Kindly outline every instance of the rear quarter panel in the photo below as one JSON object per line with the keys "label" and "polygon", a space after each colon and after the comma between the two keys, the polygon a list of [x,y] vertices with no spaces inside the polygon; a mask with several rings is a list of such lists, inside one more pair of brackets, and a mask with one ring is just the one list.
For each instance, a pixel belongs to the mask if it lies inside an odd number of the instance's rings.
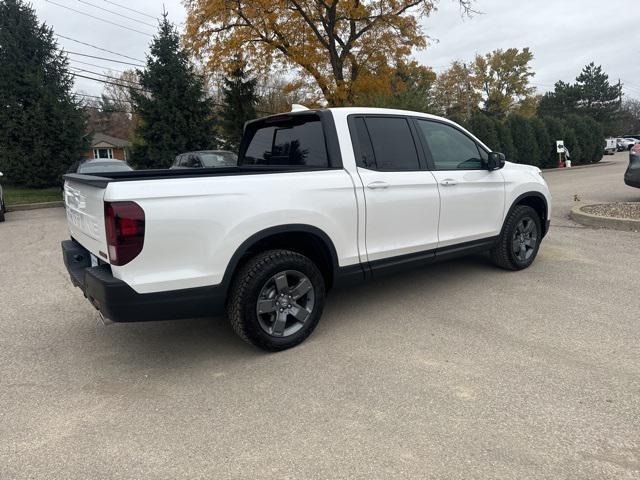
{"label": "rear quarter panel", "polygon": [[133,261],[121,267],[112,267],[114,276],[126,282],[139,293],[146,293],[220,284],[229,261],[240,245],[251,236],[267,228],[294,223],[313,226],[323,231],[333,242],[341,267],[359,262],[357,243],[357,211],[353,182],[345,170],[330,170],[213,177],[183,178],[113,183],[108,184],[104,201],[133,200],[145,210],[145,237],[143,250]]}

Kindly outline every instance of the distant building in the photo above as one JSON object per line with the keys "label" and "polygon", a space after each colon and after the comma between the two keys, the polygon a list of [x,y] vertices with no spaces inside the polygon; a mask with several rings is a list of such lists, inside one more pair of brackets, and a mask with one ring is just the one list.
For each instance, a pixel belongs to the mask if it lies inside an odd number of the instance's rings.
{"label": "distant building", "polygon": [[95,159],[99,158],[110,159],[128,160],[131,143],[127,140],[100,133],[94,133],[88,150],[83,153],[83,158],[88,159]]}

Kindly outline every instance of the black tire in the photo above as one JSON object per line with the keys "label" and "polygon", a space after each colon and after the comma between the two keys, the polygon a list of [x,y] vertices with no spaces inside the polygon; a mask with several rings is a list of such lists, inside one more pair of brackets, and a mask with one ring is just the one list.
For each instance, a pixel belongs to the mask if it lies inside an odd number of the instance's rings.
{"label": "black tire", "polygon": [[5,216],[6,208],[3,202],[0,201],[0,222],[4,222],[5,220]]}
{"label": "black tire", "polygon": [[[499,238],[494,246],[490,251],[491,259],[495,265],[508,270],[520,270],[529,267],[533,262],[537,255],[542,237],[541,221],[537,212],[531,207],[524,205],[517,205],[510,213],[505,221]],[[525,228],[531,228],[533,234],[527,239],[525,234],[523,241],[520,230],[523,224]],[[531,243],[531,236],[535,236],[535,243]],[[522,254],[523,243],[525,251]],[[518,242],[518,248],[515,247]]]}
{"label": "black tire", "polygon": [[[227,311],[233,329],[243,340],[267,351],[280,351],[296,346],[305,340],[314,330],[322,314],[325,298],[325,285],[323,277],[316,265],[308,258],[296,252],[285,250],[269,250],[256,255],[245,263],[235,275],[230,288],[227,304]],[[265,324],[273,319],[272,329],[275,331],[276,318],[280,318],[278,314],[278,300],[281,289],[273,290],[273,295],[278,295],[278,297],[265,297],[264,292],[275,277],[284,275],[287,280],[287,274],[299,274],[310,282],[313,296],[306,319],[301,323],[293,313],[287,315],[288,310],[284,310],[285,323],[294,325],[288,329],[300,328],[291,334],[284,332],[279,336],[268,332]],[[258,300],[262,299],[273,300],[274,310],[270,313],[258,314]],[[299,306],[296,300],[291,300],[294,311],[300,312]],[[307,293],[306,300],[302,297],[301,302],[309,300],[311,293]],[[289,289],[290,294],[296,289],[294,284]]]}

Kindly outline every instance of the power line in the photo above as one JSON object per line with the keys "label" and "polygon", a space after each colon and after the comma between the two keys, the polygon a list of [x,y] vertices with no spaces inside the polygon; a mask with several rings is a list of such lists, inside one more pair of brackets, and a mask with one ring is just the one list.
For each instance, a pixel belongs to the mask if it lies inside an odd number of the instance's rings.
{"label": "power line", "polygon": [[135,87],[105,80],[87,76],[78,74],[79,73],[71,73],[72,76],[76,77],[83,78],[95,81],[102,83],[109,84],[122,87],[127,87],[133,90],[143,91],[144,92],[145,90]]}
{"label": "power line", "polygon": [[104,0],[105,2],[119,7],[139,14],[150,18],[157,19],[157,17],[155,17],[146,13],[133,9],[128,7],[109,0]]}
{"label": "power line", "polygon": [[[68,40],[99,50],[119,56],[125,58],[143,63],[145,63],[145,60],[137,59],[139,58],[132,57],[116,52],[91,44],[56,33],[55,35],[61,38]],[[124,63],[123,61],[119,63]],[[138,66],[143,66],[142,64]],[[51,0],[46,0],[49,1]],[[95,57],[98,58],[100,57]]]}
{"label": "power line", "polygon": [[68,51],[66,51],[66,53],[95,59],[98,59],[111,62],[122,64],[139,67],[145,67],[145,65],[135,64],[133,63],[116,60],[103,57],[90,55],[76,52]]}
{"label": "power line", "polygon": [[[122,100],[111,97],[105,96],[100,96],[78,93],[73,93],[73,95],[91,98],[100,99],[106,99],[118,102],[127,103],[133,106],[136,104],[128,100]],[[133,111],[119,110],[114,110],[108,109],[110,110],[101,110],[107,112],[111,111],[129,113],[134,113]],[[267,111],[263,110],[255,110],[259,113],[270,114],[276,114],[276,112]],[[212,102],[212,105],[219,107],[223,107],[224,105],[216,102]],[[100,81],[98,78],[94,80]]]}
{"label": "power line", "polygon": [[[98,75],[107,78],[119,81],[120,82],[125,82],[138,86],[140,86],[140,84],[136,82],[133,81],[111,76],[97,72],[84,69],[77,67],[70,67],[74,70],[95,75]],[[127,87],[130,85],[122,85]]]}
{"label": "power line", "polygon": [[69,59],[74,62],[81,64],[104,69],[110,71],[122,74],[126,73],[123,71],[114,69],[103,65],[99,65],[74,59]]}
{"label": "power line", "polygon": [[89,2],[85,0],[78,0],[79,2],[93,7],[104,11],[138,23],[149,26],[153,28],[157,28],[157,25],[150,24],[136,19],[105,8],[99,6]]}
{"label": "power line", "polygon": [[91,18],[131,31],[151,37],[153,37],[153,35],[149,33],[145,32],[126,26],[122,25],[118,23],[107,20],[73,8],[60,4],[51,0],[44,0],[59,7],[60,7]]}

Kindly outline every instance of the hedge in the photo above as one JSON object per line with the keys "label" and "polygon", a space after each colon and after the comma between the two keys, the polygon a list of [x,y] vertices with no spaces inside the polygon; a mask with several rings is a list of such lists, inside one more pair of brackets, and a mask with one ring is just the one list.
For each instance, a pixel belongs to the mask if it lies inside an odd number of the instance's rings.
{"label": "hedge", "polygon": [[564,118],[548,117],[538,117],[528,118],[513,114],[502,120],[490,117],[482,113],[477,113],[465,124],[466,128],[493,150],[504,153],[508,161],[532,165],[542,168],[552,168],[557,166],[558,156],[556,149],[556,140],[563,140],[569,150],[572,165],[595,163],[602,160],[604,135],[601,125],[590,117],[571,115]]}

